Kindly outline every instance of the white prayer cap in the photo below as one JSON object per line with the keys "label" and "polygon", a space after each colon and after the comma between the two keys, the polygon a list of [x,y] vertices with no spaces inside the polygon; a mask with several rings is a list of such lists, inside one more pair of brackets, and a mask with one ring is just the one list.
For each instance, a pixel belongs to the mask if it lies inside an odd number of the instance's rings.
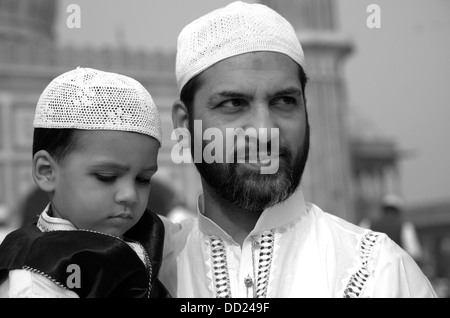
{"label": "white prayer cap", "polygon": [[195,20],[186,26],[179,34],[176,61],[176,75],[178,87],[180,91],[189,80],[214,64],[229,57],[245,53],[259,51],[269,51],[283,53],[302,66],[304,62],[304,53],[293,26],[283,17],[271,8],[261,4],[251,4],[240,1],[236,1],[223,8],[215,10]]}
{"label": "white prayer cap", "polygon": [[78,67],[59,76],[52,80],[44,90],[39,99],[36,107],[33,128],[61,128],[91,130],[113,130],[135,132],[145,134],[155,138],[161,143],[161,124],[159,114],[155,104],[149,92],[135,79],[119,74],[88,68],[82,68]]}

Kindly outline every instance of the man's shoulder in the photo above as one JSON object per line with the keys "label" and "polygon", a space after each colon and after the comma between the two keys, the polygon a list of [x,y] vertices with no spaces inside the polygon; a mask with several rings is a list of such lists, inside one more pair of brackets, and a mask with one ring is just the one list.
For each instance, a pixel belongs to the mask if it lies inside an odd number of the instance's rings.
{"label": "man's shoulder", "polygon": [[197,222],[197,218],[195,217],[191,217],[180,220],[175,222],[167,217],[162,215],[159,216],[162,221],[164,225],[165,230],[167,234],[172,235],[178,234],[191,231]]}
{"label": "man's shoulder", "polygon": [[313,203],[306,203],[306,207],[308,214],[312,215],[315,221],[317,227],[319,231],[325,231],[333,237],[345,238],[359,242],[370,233],[372,233],[381,239],[382,237],[387,236],[383,233],[375,232],[371,230],[356,224],[349,220],[344,219],[344,218],[323,210],[320,207]]}
{"label": "man's shoulder", "polygon": [[184,219],[179,222],[174,222],[168,218],[164,216],[160,216],[165,228],[164,247],[163,258],[165,258],[170,254],[179,250],[183,247],[186,242],[189,235],[194,229],[198,223],[198,218],[191,217]]}

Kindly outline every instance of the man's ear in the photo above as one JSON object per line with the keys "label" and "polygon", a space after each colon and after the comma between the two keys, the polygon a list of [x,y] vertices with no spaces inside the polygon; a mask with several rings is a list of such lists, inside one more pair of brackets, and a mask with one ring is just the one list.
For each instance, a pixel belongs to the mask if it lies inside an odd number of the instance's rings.
{"label": "man's ear", "polygon": [[53,158],[48,152],[44,150],[40,150],[33,156],[32,175],[33,179],[40,189],[48,193],[55,191],[55,180],[56,168],[57,164]]}
{"label": "man's ear", "polygon": [[172,108],[172,120],[174,128],[174,129],[179,128],[184,128],[189,129],[189,117],[186,105],[180,100],[176,100],[173,105]]}
{"label": "man's ear", "polygon": [[182,101],[178,100],[174,102],[172,109],[172,119],[174,128],[174,132],[172,133],[171,140],[178,140],[178,145],[183,148],[191,148],[191,141],[189,129],[189,117],[186,105]]}

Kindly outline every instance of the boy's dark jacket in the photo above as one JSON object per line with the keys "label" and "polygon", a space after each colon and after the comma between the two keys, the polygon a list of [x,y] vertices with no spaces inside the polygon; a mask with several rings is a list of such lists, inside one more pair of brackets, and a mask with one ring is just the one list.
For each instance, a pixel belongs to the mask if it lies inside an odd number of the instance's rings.
{"label": "boy's dark jacket", "polygon": [[[147,209],[137,224],[124,234],[124,238],[141,243],[145,248],[150,259],[151,267],[151,275],[135,252],[124,241],[111,236],[82,230],[41,232],[36,226],[36,221],[14,231],[7,235],[0,246],[0,283],[10,270],[26,268],[43,275],[54,281],[58,285],[73,291],[83,298],[144,298],[149,296],[153,298],[166,298],[171,296],[157,278],[161,264],[164,240],[164,225],[157,215]],[[71,265],[78,265],[81,284],[73,286],[73,272]]]}

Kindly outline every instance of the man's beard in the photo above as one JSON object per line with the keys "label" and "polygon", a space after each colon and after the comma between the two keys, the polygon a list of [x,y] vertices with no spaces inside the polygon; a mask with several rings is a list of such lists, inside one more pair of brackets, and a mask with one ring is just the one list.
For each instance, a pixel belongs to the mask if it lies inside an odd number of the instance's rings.
{"label": "man's beard", "polygon": [[[284,201],[292,195],[299,185],[303,174],[309,152],[310,136],[310,129],[307,121],[304,140],[302,142],[299,153],[294,157],[291,150],[287,146],[280,145],[279,154],[279,170],[274,174],[261,174],[260,169],[251,169],[242,164],[234,162],[235,163],[207,163],[203,162],[195,164],[201,176],[208,185],[218,196],[232,205],[244,210],[251,212],[261,213],[266,209]],[[206,146],[203,140],[203,149]]]}

